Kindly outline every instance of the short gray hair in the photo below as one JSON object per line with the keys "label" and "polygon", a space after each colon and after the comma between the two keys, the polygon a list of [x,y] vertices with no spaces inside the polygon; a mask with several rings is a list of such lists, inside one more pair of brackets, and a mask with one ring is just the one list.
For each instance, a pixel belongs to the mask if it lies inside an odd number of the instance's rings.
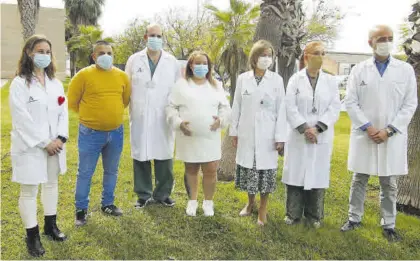
{"label": "short gray hair", "polygon": [[369,35],[368,33],[369,40],[373,40],[371,39],[376,35],[378,31],[382,30],[386,30],[392,32],[393,34],[393,31],[391,27],[387,25],[377,25],[375,26],[369,30]]}

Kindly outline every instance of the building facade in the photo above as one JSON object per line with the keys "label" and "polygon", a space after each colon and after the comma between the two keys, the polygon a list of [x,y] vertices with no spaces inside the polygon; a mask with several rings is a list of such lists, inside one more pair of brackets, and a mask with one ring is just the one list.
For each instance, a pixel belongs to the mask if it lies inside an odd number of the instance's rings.
{"label": "building facade", "polygon": [[[10,79],[14,77],[16,72],[19,57],[24,44],[22,33],[22,27],[20,21],[20,15],[16,4],[5,4],[0,4],[1,20],[0,28],[1,32],[0,44],[1,48],[1,79]],[[57,67],[57,78],[64,80],[66,77],[66,56],[65,33],[65,9],[40,7],[39,17],[36,29],[36,34],[41,34],[46,36],[51,42],[53,46],[52,50],[54,55]]]}

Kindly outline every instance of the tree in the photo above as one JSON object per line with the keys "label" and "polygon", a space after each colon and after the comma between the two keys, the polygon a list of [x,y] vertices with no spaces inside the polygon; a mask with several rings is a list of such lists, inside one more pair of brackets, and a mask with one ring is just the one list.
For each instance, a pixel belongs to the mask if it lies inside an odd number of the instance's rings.
{"label": "tree", "polygon": [[277,58],[278,73],[283,77],[284,85],[287,86],[288,80],[295,71],[296,63],[296,59],[298,59],[301,53],[301,48],[302,40],[306,34],[304,28],[305,28],[304,15],[302,8],[302,0],[265,0],[261,5],[261,13],[254,39],[254,41],[262,39],[270,41],[274,46]]}
{"label": "tree", "polygon": [[[97,26],[98,20],[102,13],[102,8],[105,4],[105,0],[63,0],[65,5],[66,12],[66,16],[68,21],[66,24],[66,41],[78,34],[79,25],[90,25]],[[76,53],[71,51],[70,52],[70,57],[71,77],[76,73]],[[72,49],[71,45],[67,44],[68,51]]]}
{"label": "tree", "polygon": [[[397,203],[400,210],[420,213],[420,162],[419,158],[420,152],[420,108],[418,107],[408,128],[408,158],[409,172],[407,176],[401,176],[398,180],[398,186]],[[413,36],[405,41],[403,47],[408,57],[407,62],[413,66],[416,74],[417,82],[417,94],[420,101],[420,26],[417,22],[420,18],[420,1],[417,1],[413,6],[413,11],[408,20],[413,24]]]}
{"label": "tree", "polygon": [[38,18],[38,15],[40,7],[40,1],[38,0],[18,0],[18,7],[20,15],[20,19],[22,26],[22,32],[24,40],[28,39],[30,37],[35,34],[35,30]]}
{"label": "tree", "polygon": [[[82,68],[88,66],[90,63],[90,57],[93,51],[93,47],[96,42],[102,38],[103,31],[97,27],[93,26],[79,26],[79,34],[71,38],[68,43],[71,47],[70,51],[75,53],[77,58],[75,62],[78,68]],[[102,40],[104,40],[112,43],[113,42],[112,38],[106,38]]]}
{"label": "tree", "polygon": [[[216,19],[216,26],[212,29],[212,33],[217,37],[216,45],[221,51],[219,62],[215,67],[220,73],[222,66],[230,79],[230,86],[229,90],[231,99],[230,101],[232,106],[235,92],[237,78],[240,72],[245,71],[247,66],[247,55],[252,45],[252,40],[256,25],[256,19],[259,14],[259,5],[254,6],[241,0],[230,0],[230,6],[229,10],[220,10],[214,6],[210,5],[206,5],[206,9],[210,10]],[[236,151],[232,145],[232,141],[229,135],[225,135],[222,147],[222,158],[218,172],[218,179],[227,181],[232,180],[235,167],[235,161]]]}
{"label": "tree", "polygon": [[114,53],[114,62],[117,64],[125,64],[130,56],[135,53],[145,48],[146,44],[144,37],[148,23],[147,21],[143,21],[136,19],[132,22],[131,22],[128,28],[126,28],[124,32],[116,37],[115,36]]}
{"label": "tree", "polygon": [[326,42],[324,43],[331,44],[337,37],[337,32],[345,16],[342,12],[339,7],[333,4],[331,0],[316,0],[312,2],[314,3],[313,11],[307,19],[305,19],[304,26],[301,30],[306,30],[306,34],[302,40],[303,43],[316,40]]}

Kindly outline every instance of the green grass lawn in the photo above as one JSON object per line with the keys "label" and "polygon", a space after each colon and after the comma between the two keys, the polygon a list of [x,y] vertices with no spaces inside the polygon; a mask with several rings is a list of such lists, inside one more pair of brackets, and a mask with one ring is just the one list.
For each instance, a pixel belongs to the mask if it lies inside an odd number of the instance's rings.
{"label": "green grass lawn", "polygon": [[[364,220],[364,225],[361,229],[343,234],[338,230],[347,217],[348,199],[351,175],[346,168],[350,122],[347,114],[342,114],[337,125],[331,175],[331,186],[326,195],[324,227],[318,230],[309,229],[301,225],[290,227],[285,225],[283,221],[285,213],[285,190],[281,180],[281,166],[278,173],[278,190],[272,195],[269,207],[268,225],[263,228],[256,226],[257,214],[242,219],[237,215],[246,202],[246,194],[235,190],[233,183],[218,183],[215,201],[216,217],[209,218],[203,217],[201,208],[196,218],[187,217],[184,212],[187,200],[183,184],[183,164],[176,161],[175,168],[176,183],[173,195],[178,204],[173,208],[166,208],[156,205],[152,205],[143,210],[136,210],[132,207],[136,197],[133,191],[133,177],[128,130],[128,116],[125,121],[125,141],[116,193],[116,204],[124,210],[124,216],[119,218],[104,216],[100,210],[102,168],[100,163],[93,179],[90,207],[90,218],[87,226],[80,228],[74,227],[74,197],[77,168],[77,115],[70,113],[70,139],[68,143],[68,173],[60,178],[60,192],[58,216],[60,228],[69,236],[69,240],[63,243],[52,242],[42,237],[43,244],[47,252],[43,259],[420,259],[420,219],[399,213],[397,219],[397,226],[404,239],[399,243],[389,244],[383,237],[381,233],[379,209],[379,186],[377,178],[372,178],[369,183]],[[24,241],[25,233],[18,210],[19,185],[11,182],[11,165],[9,153],[11,121],[8,103],[8,85],[1,89],[1,155],[2,159],[1,176],[2,186],[1,201],[1,249],[2,259],[29,259]],[[38,219],[43,228],[43,206],[39,204]]]}

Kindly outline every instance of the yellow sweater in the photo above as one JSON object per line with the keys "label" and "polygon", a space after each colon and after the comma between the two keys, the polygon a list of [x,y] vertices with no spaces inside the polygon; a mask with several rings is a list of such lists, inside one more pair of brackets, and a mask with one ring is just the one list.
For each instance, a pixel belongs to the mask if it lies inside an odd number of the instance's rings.
{"label": "yellow sweater", "polygon": [[89,128],[101,131],[110,131],[118,128],[123,122],[124,109],[128,106],[131,93],[131,87],[127,74],[119,69],[114,67],[109,71],[105,71],[97,68],[95,64],[81,70],[74,76],[70,83],[68,93],[68,105],[71,110],[79,113],[79,117],[80,123]]}

